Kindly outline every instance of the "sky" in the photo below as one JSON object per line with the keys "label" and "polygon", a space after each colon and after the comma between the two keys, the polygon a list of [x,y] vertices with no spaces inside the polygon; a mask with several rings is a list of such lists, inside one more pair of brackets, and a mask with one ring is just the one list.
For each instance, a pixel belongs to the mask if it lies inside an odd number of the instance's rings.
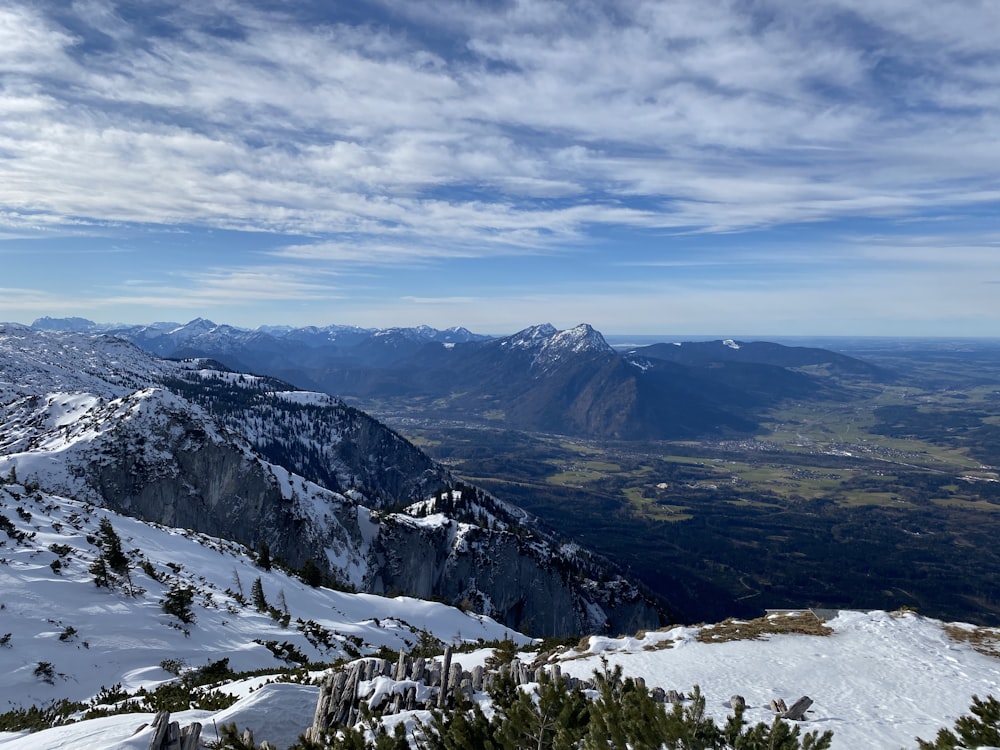
{"label": "sky", "polygon": [[229,0],[117,2],[110,0],[3,0],[0,17],[0,320],[27,322],[44,315],[130,323],[206,318],[234,325],[464,326],[482,333],[507,333],[545,321],[562,328],[586,322],[609,334],[1000,336],[1000,3],[984,0],[657,0],[351,0]]}

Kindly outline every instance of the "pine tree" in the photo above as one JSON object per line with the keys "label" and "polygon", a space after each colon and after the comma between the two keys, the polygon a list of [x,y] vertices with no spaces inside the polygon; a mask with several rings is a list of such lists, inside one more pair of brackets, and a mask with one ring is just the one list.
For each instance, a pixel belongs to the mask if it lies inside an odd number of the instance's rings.
{"label": "pine tree", "polygon": [[[604,660],[602,670],[594,673],[598,696],[590,707],[590,721],[588,734],[582,746],[588,750],[611,748],[622,750],[629,748],[636,750],[657,750],[672,736],[680,733],[676,726],[671,729],[667,714],[662,704],[656,703],[644,688],[631,681],[623,681],[621,665],[609,670]],[[677,717],[675,724],[683,718]]]}
{"label": "pine tree", "polygon": [[586,733],[589,719],[587,701],[581,691],[570,689],[564,680],[554,680],[543,671],[537,691],[533,694],[519,690],[517,698],[507,710],[505,718],[497,734],[504,748],[531,750],[538,748],[557,750],[573,750]]}
{"label": "pine tree", "polygon": [[496,671],[502,666],[510,664],[517,657],[517,646],[513,639],[506,637],[499,643],[492,654],[486,658],[485,665],[488,670]]}
{"label": "pine tree", "polygon": [[218,741],[211,746],[217,750],[256,750],[257,746],[255,742],[252,730],[247,729],[241,734],[235,723],[230,723],[218,727],[219,737]]}
{"label": "pine tree", "polygon": [[105,587],[110,587],[111,583],[111,574],[105,559],[103,555],[99,555],[90,566],[88,570],[94,576],[93,580],[95,585],[100,588]]}
{"label": "pine tree", "polygon": [[310,586],[314,588],[319,587],[322,583],[323,576],[322,572],[315,562],[313,558],[309,557],[304,563],[299,572],[301,579]]}
{"label": "pine tree", "polygon": [[668,716],[665,726],[665,747],[669,750],[710,750],[722,746],[722,732],[712,719],[706,716],[705,711],[706,700],[700,692],[700,688],[696,685],[693,689],[690,702],[686,707],[676,703],[673,710]]}
{"label": "pine tree", "polygon": [[165,613],[175,616],[184,624],[190,624],[196,619],[191,607],[194,600],[194,591],[191,587],[179,585],[175,583],[167,593],[165,597],[161,602],[161,607]]}
{"label": "pine tree", "polygon": [[466,750],[473,748],[484,750],[505,750],[505,746],[495,738],[497,719],[492,722],[487,718],[478,705],[474,704],[470,711],[454,711],[448,714],[437,711],[433,712],[430,724],[424,726],[424,731],[416,736],[417,745],[420,750]]}
{"label": "pine tree", "polygon": [[261,540],[258,546],[258,555],[257,553],[258,565],[266,571],[270,571],[272,567],[272,563],[271,559],[269,546],[266,541]]}
{"label": "pine tree", "polygon": [[122,549],[121,540],[109,519],[103,517],[99,524],[98,536],[103,555],[110,569],[118,575],[128,575],[129,561]]}
{"label": "pine tree", "polygon": [[972,716],[964,715],[955,721],[954,731],[942,728],[933,743],[918,739],[918,750],[953,750],[985,746],[1000,747],[1000,701],[990,695],[985,701],[974,695],[971,710]]}
{"label": "pine tree", "polygon": [[262,585],[262,581],[260,577],[257,577],[254,581],[251,588],[251,599],[254,606],[258,611],[263,612],[267,611],[269,606],[266,600]]}
{"label": "pine tree", "polygon": [[126,593],[131,595],[135,593],[130,576],[130,561],[123,551],[121,540],[109,519],[103,517],[99,524],[97,537],[95,544],[100,549],[100,553],[88,570],[94,577],[95,586],[111,588],[120,581]]}
{"label": "pine tree", "polygon": [[828,750],[832,741],[832,732],[827,731],[820,735],[814,731],[800,737],[800,728],[778,717],[769,725],[762,722],[748,729],[744,729],[743,707],[736,707],[734,715],[730,717],[723,732],[726,740],[725,748],[736,748],[740,750]]}

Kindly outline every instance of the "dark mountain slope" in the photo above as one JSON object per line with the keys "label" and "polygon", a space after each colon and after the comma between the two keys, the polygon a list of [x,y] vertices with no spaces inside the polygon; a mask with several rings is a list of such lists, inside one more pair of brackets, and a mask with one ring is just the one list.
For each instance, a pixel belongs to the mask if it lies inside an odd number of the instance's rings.
{"label": "dark mountain slope", "polygon": [[[835,394],[835,386],[828,379],[792,370],[780,364],[722,358],[714,361],[706,354],[691,357],[691,362],[672,362],[661,356],[646,356],[641,349],[623,356],[607,345],[600,333],[585,324],[563,332],[543,324],[505,338],[446,347],[439,344],[427,344],[410,357],[388,367],[338,365],[321,370],[307,370],[302,375],[326,391],[361,400],[384,400],[422,404],[425,413],[469,419],[489,413],[509,428],[615,439],[661,439],[750,433],[757,428],[756,412],[783,399]],[[652,346],[650,355],[660,355],[660,349]],[[767,359],[763,350],[755,358]]]}
{"label": "dark mountain slope", "polygon": [[685,342],[678,344],[662,343],[630,350],[628,356],[656,359],[694,366],[726,362],[766,365],[783,368],[824,368],[831,374],[881,379],[889,377],[889,372],[862,360],[821,348],[786,346],[771,342],[742,342],[731,340],[718,340],[709,342]]}

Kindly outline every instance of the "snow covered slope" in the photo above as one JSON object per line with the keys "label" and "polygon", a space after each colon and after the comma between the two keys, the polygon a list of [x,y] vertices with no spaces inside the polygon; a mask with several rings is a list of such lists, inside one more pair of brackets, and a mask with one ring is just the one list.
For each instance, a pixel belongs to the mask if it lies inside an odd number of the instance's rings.
{"label": "snow covered slope", "polygon": [[[263,569],[240,545],[188,531],[150,524],[82,502],[66,499],[15,483],[0,486],[0,544],[0,671],[7,676],[0,684],[0,711],[59,699],[85,700],[118,682],[129,691],[173,678],[158,665],[165,660],[179,660],[193,668],[227,656],[234,671],[284,665],[260,640],[286,642],[311,661],[331,661],[388,646],[395,649],[412,647],[425,629],[446,642],[501,638],[514,632],[486,618],[441,604],[405,597],[390,598],[315,588],[278,569]],[[91,567],[101,553],[100,520],[109,520],[128,559],[128,582],[119,576],[110,586],[97,587]],[[170,589],[186,587],[193,591],[190,624],[163,611],[162,603]],[[251,593],[258,578],[267,604],[276,611],[257,610]],[[51,663],[54,674],[49,678],[34,673],[39,661]]]}
{"label": "snow covered slope", "polygon": [[[472,488],[460,492],[449,473],[387,427],[329,395],[298,391],[275,379],[231,372],[204,360],[166,361],[111,336],[35,331],[22,326],[0,325],[0,476],[15,470],[18,478],[46,490],[143,519],[238,541],[256,550],[262,543],[296,569],[311,563],[341,585],[374,593],[399,592],[469,604],[509,625],[542,635],[592,631],[622,632],[659,623],[659,610],[637,589],[595,556],[566,550],[535,528],[526,534],[527,515]],[[388,510],[419,506],[434,494],[451,514],[438,525],[414,522],[410,511]],[[456,537],[460,522],[471,526]]]}
{"label": "snow covered slope", "polygon": [[[203,667],[225,658],[234,672],[294,666],[302,661],[327,662],[374,652],[383,646],[408,650],[421,641],[424,631],[449,644],[512,637],[526,643],[527,639],[489,619],[437,603],[405,597],[390,598],[315,588],[279,570],[260,567],[239,545],[187,531],[154,525],[9,481],[0,488],[0,675],[0,712],[63,700],[87,701],[116,684],[129,693],[173,680],[178,669]],[[316,688],[299,685],[275,685],[255,695],[257,719],[279,709],[294,721],[293,741],[308,725],[315,707]],[[91,568],[101,554],[101,520],[109,520],[127,558],[127,576],[113,576],[110,586],[97,586]],[[182,619],[163,610],[171,590],[191,589],[190,616]],[[85,731],[70,742],[56,729],[54,747],[92,747]],[[125,721],[105,720],[130,735],[142,721],[134,716]],[[265,680],[227,687],[240,696]],[[252,592],[259,586],[266,604],[258,609]],[[24,747],[43,747],[32,737]],[[0,747],[11,738],[0,735]]]}
{"label": "snow covered slope", "polygon": [[751,723],[774,720],[768,705],[773,698],[783,698],[789,706],[803,695],[815,701],[803,724],[803,730],[834,731],[834,749],[847,750],[915,747],[914,738],[933,739],[939,727],[951,727],[958,716],[968,713],[972,696],[1000,695],[1000,630],[979,632],[992,635],[993,656],[980,653],[947,630],[972,632],[972,625],[951,626],[910,613],[844,612],[828,623],[834,632],[828,636],[792,634],[771,635],[762,640],[703,642],[696,639],[700,628],[680,627],[635,638],[615,639],[592,636],[586,650],[564,653],[560,663],[564,673],[585,678],[601,667],[601,656],[612,665],[621,664],[625,676],[642,676],[648,685],[688,692],[696,683],[707,698],[707,713],[720,721],[730,714],[730,697],[742,694],[748,706],[746,719]]}

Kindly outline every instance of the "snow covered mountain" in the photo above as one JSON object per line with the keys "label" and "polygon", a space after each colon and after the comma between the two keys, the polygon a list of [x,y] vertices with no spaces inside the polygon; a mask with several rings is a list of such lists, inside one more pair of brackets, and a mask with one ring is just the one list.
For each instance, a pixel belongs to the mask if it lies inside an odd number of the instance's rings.
{"label": "snow covered mountain", "polygon": [[[375,653],[382,648],[411,650],[429,635],[448,644],[505,638],[527,639],[488,618],[441,604],[405,597],[388,598],[312,587],[299,578],[249,555],[242,545],[183,529],[165,527],[125,516],[81,500],[72,500],[40,490],[34,483],[6,475],[0,487],[0,670],[6,676],[0,685],[0,713],[64,700],[90,702],[96,710],[145,689],[151,694],[178,675],[213,665],[224,673],[294,667]],[[289,742],[307,727],[315,705],[315,692],[310,690],[293,712],[296,729]],[[124,561],[117,568],[111,561],[106,537],[109,533],[117,540]],[[104,558],[112,568],[98,586],[95,563]],[[301,695],[304,686],[285,685],[277,693],[293,688]],[[62,747],[93,747],[85,742]],[[247,691],[246,683],[229,689]]]}
{"label": "snow covered mountain", "polygon": [[18,478],[53,493],[155,522],[239,541],[254,550],[264,545],[293,568],[314,565],[331,583],[373,593],[395,592],[465,604],[508,624],[540,634],[629,629],[658,622],[659,612],[641,592],[617,575],[606,562],[574,547],[561,546],[531,525],[525,513],[474,488],[457,484],[444,470],[388,428],[328,395],[298,391],[274,379],[229,372],[200,360],[168,361],[150,356],[125,341],[105,335],[42,332],[15,325],[0,326],[0,476],[15,471]]}
{"label": "snow covered mountain", "polygon": [[[28,708],[73,722],[35,733],[0,731],[3,750],[61,750],[68,748],[147,750],[154,711],[167,705],[179,722],[202,722],[206,742],[230,721],[281,748],[291,745],[312,723],[325,663],[399,650],[411,651],[434,639],[455,645],[510,637],[525,648],[530,640],[484,617],[439,604],[405,597],[388,598],[316,588],[247,554],[240,545],[184,530],[142,522],[87,503],[55,496],[9,475],[0,484],[0,634],[0,713]],[[799,726],[805,731],[833,731],[833,750],[913,748],[915,737],[929,738],[967,712],[972,697],[1000,694],[1000,630],[928,620],[913,613],[841,612],[824,624],[807,613],[775,614],[757,621],[645,631],[630,637],[590,636],[571,649],[521,654],[523,662],[584,680],[596,671],[621,666],[626,677],[642,678],[646,687],[687,694],[697,685],[706,700],[706,714],[720,723],[731,713],[734,694],[745,698],[748,722],[772,722],[771,700],[793,701],[807,695],[814,702]],[[112,558],[105,530],[109,525],[125,560],[104,586],[95,586],[95,562]],[[395,690],[392,677],[358,683],[358,699]],[[431,718],[425,709],[386,718],[412,729]],[[453,656],[467,670],[483,664],[491,648]],[[177,702],[182,679],[193,697]],[[178,591],[192,594],[177,607]],[[480,691],[475,700],[488,706],[488,696]]]}
{"label": "snow covered mountain", "polygon": [[202,318],[193,319],[187,323],[159,322],[148,325],[100,324],[83,318],[60,318],[42,317],[30,324],[36,330],[111,334],[130,340],[146,351],[165,357],[179,357],[217,356],[222,353],[244,359],[252,364],[256,358],[277,349],[297,351],[301,354],[310,350],[336,350],[341,353],[362,344],[372,347],[399,348],[404,341],[406,355],[428,342],[459,343],[488,339],[460,326],[441,330],[427,326],[380,328],[366,328],[340,325],[295,327],[289,326],[266,326],[250,329],[221,324]]}

